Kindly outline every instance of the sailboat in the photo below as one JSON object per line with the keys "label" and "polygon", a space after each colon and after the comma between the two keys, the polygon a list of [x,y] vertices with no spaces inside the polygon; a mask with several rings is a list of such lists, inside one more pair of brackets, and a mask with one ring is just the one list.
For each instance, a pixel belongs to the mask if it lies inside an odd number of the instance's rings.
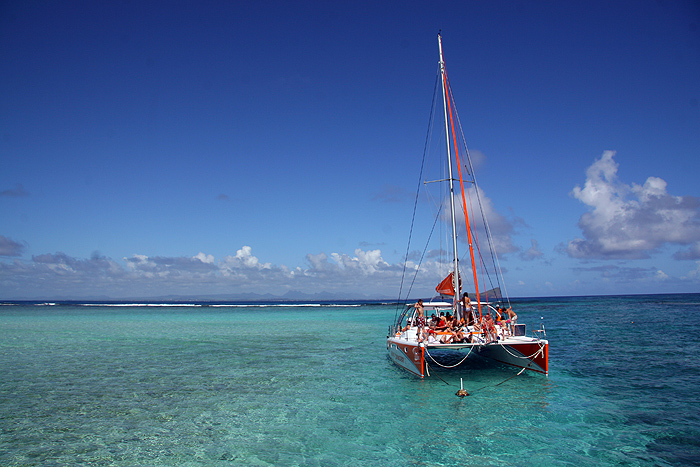
{"label": "sailboat", "polygon": [[[438,77],[441,89],[446,153],[445,157],[446,177],[438,181],[448,186],[449,215],[445,215],[451,230],[451,261],[449,274],[436,287],[437,297],[414,303],[400,296],[393,322],[389,327],[386,344],[389,357],[397,365],[422,378],[429,376],[431,368],[458,368],[468,357],[479,356],[529,371],[548,375],[548,358],[549,344],[543,322],[528,335],[527,325],[518,322],[507,295],[502,294],[500,285],[493,286],[488,291],[483,276],[489,277],[490,285],[494,285],[492,277],[497,277],[497,284],[503,284],[501,272],[487,220],[484,214],[470,156],[463,136],[458,140],[457,135],[463,135],[452,96],[443,56],[442,39],[438,33],[439,64]],[[469,272],[472,290],[464,293],[458,250],[458,233],[465,232],[471,268]],[[481,212],[479,218],[465,194],[465,183],[470,184],[474,195]],[[409,263],[406,257],[404,271],[412,271],[417,275],[421,264]],[[486,239],[490,255],[485,254],[486,248],[479,244],[479,236]],[[455,195],[457,183],[461,192],[461,206]],[[464,231],[461,225],[462,214],[464,218]],[[482,270],[482,283],[478,272]],[[486,272],[490,267],[495,273]],[[477,229],[477,220],[482,223]]]}

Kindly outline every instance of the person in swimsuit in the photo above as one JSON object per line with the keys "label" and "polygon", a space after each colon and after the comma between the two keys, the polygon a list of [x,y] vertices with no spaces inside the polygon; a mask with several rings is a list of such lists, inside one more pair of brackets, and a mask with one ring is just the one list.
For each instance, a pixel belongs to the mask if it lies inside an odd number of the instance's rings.
{"label": "person in swimsuit", "polygon": [[508,329],[511,335],[513,334],[514,325],[516,324],[517,320],[517,315],[512,309],[512,307],[508,307],[510,308],[504,310],[504,313],[507,314],[508,318],[505,322],[508,326]]}
{"label": "person in swimsuit", "polygon": [[488,312],[483,319],[483,329],[485,333],[486,341],[487,343],[498,340],[494,322],[492,316]]}
{"label": "person in swimsuit", "polygon": [[422,342],[424,338],[424,330],[426,323],[422,299],[419,299],[417,303],[414,306],[417,315],[415,324],[417,327],[417,334],[418,342]]}
{"label": "person in swimsuit", "polygon": [[470,299],[467,293],[464,293],[462,299],[462,309],[463,315],[466,319],[468,325],[474,325],[474,320],[473,307]]}

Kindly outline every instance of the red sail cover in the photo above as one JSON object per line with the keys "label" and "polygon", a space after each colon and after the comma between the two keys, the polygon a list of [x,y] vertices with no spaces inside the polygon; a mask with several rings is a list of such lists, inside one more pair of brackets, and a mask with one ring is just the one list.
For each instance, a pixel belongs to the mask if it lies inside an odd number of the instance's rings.
{"label": "red sail cover", "polygon": [[443,295],[447,295],[454,296],[455,294],[454,288],[453,273],[450,273],[436,288],[436,292]]}

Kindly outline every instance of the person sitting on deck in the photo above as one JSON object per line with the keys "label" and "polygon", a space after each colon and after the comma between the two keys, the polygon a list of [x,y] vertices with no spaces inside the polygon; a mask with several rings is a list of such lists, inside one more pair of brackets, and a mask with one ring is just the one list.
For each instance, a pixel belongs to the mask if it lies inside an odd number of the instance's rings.
{"label": "person sitting on deck", "polygon": [[471,336],[466,325],[465,319],[463,317],[459,323],[455,331],[456,337],[458,342],[469,342]]}
{"label": "person sitting on deck", "polygon": [[440,343],[445,344],[454,343],[454,337],[455,339],[454,333],[450,332],[451,333],[444,334],[440,339]]}
{"label": "person sitting on deck", "polygon": [[457,326],[452,329],[449,334],[445,335],[441,341],[443,343],[460,343],[465,342],[465,335],[461,327]]}
{"label": "person sitting on deck", "polygon": [[436,334],[434,330],[430,329],[428,332],[428,336],[427,341],[428,344],[435,344],[439,342],[436,337]]}
{"label": "person sitting on deck", "polygon": [[447,326],[447,322],[443,311],[440,315],[440,317],[437,326],[434,328],[437,330],[445,330]]}
{"label": "person sitting on deck", "polygon": [[464,330],[465,323],[463,318],[460,322],[455,316],[452,321],[448,323],[446,328],[447,334],[444,334],[440,341],[440,342],[445,344],[450,343],[460,343],[467,342],[466,336]]}
{"label": "person sitting on deck", "polygon": [[432,329],[433,328],[438,325],[439,320],[435,313],[434,312],[431,316],[429,323],[429,325]]}

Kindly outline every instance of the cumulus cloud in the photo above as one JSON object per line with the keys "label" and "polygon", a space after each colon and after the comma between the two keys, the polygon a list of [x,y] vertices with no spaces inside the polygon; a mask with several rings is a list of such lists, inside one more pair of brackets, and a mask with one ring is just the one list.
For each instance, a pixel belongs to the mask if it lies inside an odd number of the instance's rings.
{"label": "cumulus cloud", "polygon": [[217,269],[213,262],[213,256],[210,262],[203,261],[202,258],[208,259],[206,255],[201,253],[194,257],[150,257],[143,255],[135,255],[130,258],[124,258],[128,269],[130,271],[143,273],[150,277],[158,276],[163,277],[187,274],[206,274]]}
{"label": "cumulus cloud", "polygon": [[[0,295],[9,298],[28,298],[45,299],[98,297],[111,298],[130,298],[180,296],[198,296],[251,293],[281,296],[290,291],[309,293],[326,292],[360,297],[392,298],[398,295],[398,285],[405,266],[401,263],[391,264],[384,260],[380,249],[366,250],[357,248],[353,254],[335,253],[307,254],[305,266],[293,268],[262,261],[254,255],[251,246],[242,246],[236,253],[217,260],[214,256],[202,252],[190,257],[169,257],[135,254],[118,262],[95,253],[88,259],[78,259],[62,253],[34,255],[31,261],[0,262]],[[431,290],[447,272],[445,264],[425,259],[415,278],[414,290]],[[418,269],[416,263],[409,261],[406,265],[409,274],[414,275]]]}
{"label": "cumulus cloud", "polygon": [[7,237],[0,235],[0,256],[4,256],[13,257],[21,256],[25,248],[24,244],[17,242]]}
{"label": "cumulus cloud", "polygon": [[521,254],[521,258],[525,260],[533,260],[538,259],[543,257],[544,253],[540,249],[537,240],[531,238],[531,245],[529,249]]}
{"label": "cumulus cloud", "polygon": [[249,246],[244,246],[237,251],[235,256],[228,256],[223,259],[227,269],[233,269],[242,267],[252,269],[271,269],[271,263],[261,263],[252,253],[252,248]]}
{"label": "cumulus cloud", "polygon": [[587,177],[583,187],[575,186],[571,195],[592,209],[582,215],[578,223],[584,238],[577,238],[569,242],[566,251],[571,257],[598,259],[644,259],[666,244],[690,247],[673,255],[677,259],[700,259],[700,199],[690,196],[675,196],[667,193],[667,183],[661,178],[650,176],[643,185],[632,184],[628,185],[620,181],[617,175],[618,165],[614,160],[615,151],[605,151],[602,156],[589,167],[586,173]]}

